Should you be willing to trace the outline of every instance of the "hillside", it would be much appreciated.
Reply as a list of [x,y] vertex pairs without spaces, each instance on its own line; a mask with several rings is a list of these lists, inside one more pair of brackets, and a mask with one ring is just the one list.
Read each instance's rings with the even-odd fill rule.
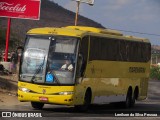
[[[75,13],[74,13],[70,11],[65,9],[57,4],[53,2],[51,2],[47,0],[41,0],[41,10],[40,19],[39,21],[35,20],[30,20],[16,19],[12,19],[11,28],[11,40],[10,38],[11,43],[16,43],[11,46],[15,46],[15,44],[21,44],[22,44],[25,38],[25,34],[29,29],[37,27],[59,27],[71,25],[74,25]],[[79,25],[84,25],[98,27],[103,27],[102,25],[94,21],[84,17],[83,16],[79,16],[78,26]],[[7,18],[0,18],[0,28],[6,29],[7,25]],[[5,48],[5,40],[3,37],[3,42],[1,39],[0,42],[0,46],[1,50]]]

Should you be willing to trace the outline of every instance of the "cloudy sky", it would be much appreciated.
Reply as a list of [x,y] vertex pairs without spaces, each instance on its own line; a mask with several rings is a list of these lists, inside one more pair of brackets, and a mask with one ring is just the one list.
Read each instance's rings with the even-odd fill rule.
[[[156,44],[160,45],[160,0],[95,0],[95,2],[93,6],[89,6],[88,4],[82,3],[81,2],[80,9],[80,14],[102,24],[104,27],[113,29],[122,30],[124,34],[137,36],[140,37],[144,37],[150,39],[152,45],[156,45]],[[71,0],[51,0],[63,7],[74,12],[76,11],[76,7],[77,5],[75,1]],[[124,32],[125,31],[132,31],[130,32]]]

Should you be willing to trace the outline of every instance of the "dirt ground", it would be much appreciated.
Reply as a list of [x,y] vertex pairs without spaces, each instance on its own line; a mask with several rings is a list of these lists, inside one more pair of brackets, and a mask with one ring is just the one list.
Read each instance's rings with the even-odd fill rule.
[[17,88],[18,78],[16,74],[12,74],[7,76],[5,75],[1,75],[0,78],[0,97],[1,95],[0,100],[0,105],[11,106],[9,105],[17,104],[19,103],[17,99]]

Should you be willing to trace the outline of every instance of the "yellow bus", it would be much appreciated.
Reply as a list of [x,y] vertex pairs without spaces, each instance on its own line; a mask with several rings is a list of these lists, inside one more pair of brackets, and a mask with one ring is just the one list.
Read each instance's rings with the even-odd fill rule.
[[147,94],[150,66],[151,45],[148,39],[140,38],[132,36],[125,36],[120,32],[114,30],[81,26],[66,26],[68,27],[56,28],[37,28],[29,30],[27,33],[23,52],[20,65],[20,71],[18,85],[18,99],[22,102],[31,102],[32,107],[36,109],[42,109],[45,104],[52,104],[73,106],[77,109],[82,110],[86,110],[90,104],[96,104],[119,103],[126,108],[133,107],[136,100],[146,100]]

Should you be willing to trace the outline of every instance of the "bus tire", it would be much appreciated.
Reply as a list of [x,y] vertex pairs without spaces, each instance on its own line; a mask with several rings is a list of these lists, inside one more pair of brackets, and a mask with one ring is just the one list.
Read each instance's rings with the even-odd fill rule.
[[88,109],[91,103],[91,90],[87,90],[85,94],[84,101],[83,105],[75,105],[75,109],[81,112],[86,112]]
[[135,94],[134,94],[131,100],[131,103],[130,107],[134,107],[136,99],[135,98]]
[[132,98],[131,107],[134,107],[136,101],[138,97],[138,92],[139,94],[138,90],[139,92],[138,87],[136,87],[134,91],[133,97]]
[[36,102],[31,102],[32,107],[35,109],[42,109],[44,105],[44,103]]
[[132,97],[132,93],[131,89],[128,89],[128,90],[125,102],[122,102],[123,107],[126,108],[130,108],[131,107]]

